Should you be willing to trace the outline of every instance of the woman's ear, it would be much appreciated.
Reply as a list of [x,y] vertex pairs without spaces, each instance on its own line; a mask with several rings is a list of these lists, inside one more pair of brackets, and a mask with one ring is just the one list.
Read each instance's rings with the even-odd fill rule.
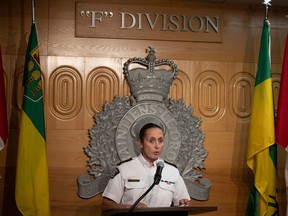
[[137,142],[138,146],[142,149],[143,148],[143,144],[140,138],[139,140],[138,138]]

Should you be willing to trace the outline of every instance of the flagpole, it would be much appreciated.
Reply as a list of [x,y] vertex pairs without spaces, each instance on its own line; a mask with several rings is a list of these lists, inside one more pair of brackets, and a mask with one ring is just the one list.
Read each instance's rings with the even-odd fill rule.
[[32,0],[32,23],[35,23],[35,2],[36,1]]
[[[41,71],[39,51],[34,9],[35,5],[35,0],[31,0],[32,10],[32,23],[26,52],[25,61],[23,80],[24,91],[21,114],[21,119],[19,127],[19,138],[16,171],[15,192],[15,198],[18,210],[22,213],[23,216],[32,215],[50,216],[49,180],[48,171],[48,167],[46,145],[46,137],[44,111],[44,107]],[[32,88],[36,91],[31,91]]]
[[273,0],[264,0],[263,4],[265,5],[265,20],[269,19],[268,18],[269,6],[271,6],[271,3],[269,3]]

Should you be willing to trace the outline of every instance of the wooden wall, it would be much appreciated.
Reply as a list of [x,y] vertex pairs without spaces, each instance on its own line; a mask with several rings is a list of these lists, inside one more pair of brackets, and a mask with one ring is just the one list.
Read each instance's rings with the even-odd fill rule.
[[[175,98],[183,98],[187,105],[192,105],[196,115],[203,120],[201,127],[206,136],[204,147],[208,150],[209,154],[205,161],[204,177],[210,179],[212,183],[209,200],[201,202],[192,200],[192,205],[218,205],[218,211],[204,214],[205,215],[244,215],[252,179],[252,175],[246,164],[246,151],[252,99],[264,10],[264,6],[197,3],[193,1],[169,1],[165,5],[171,7],[216,7],[223,10],[223,43],[184,42],[93,38],[76,38],[74,33],[75,23],[75,0],[44,0],[36,2],[36,17],[40,47],[41,64],[44,81],[45,110],[51,207],[51,215],[55,216],[76,215],[101,215],[101,195],[88,199],[82,199],[77,196],[77,177],[87,171],[87,158],[82,151],[89,143],[88,131],[93,125],[93,113],[101,111],[103,104],[112,101],[115,95],[129,95],[122,71],[123,63],[130,57],[146,57],[145,49],[152,44],[157,50],[156,55],[159,59],[164,58],[175,60],[180,70],[179,75],[169,95]],[[10,130],[8,143],[5,149],[0,152],[0,215],[17,215],[14,198],[15,169],[18,137],[19,119],[22,97],[22,81],[25,53],[31,25],[31,5],[29,0],[16,0],[6,1],[2,0],[0,6],[0,41],[2,49]],[[271,7],[269,13],[271,27],[272,51],[271,49],[273,81],[275,97],[275,106],[277,106],[279,86],[286,34],[288,29],[288,21],[286,17],[288,8]],[[286,204],[284,177],[285,152],[279,148],[278,166],[280,203],[280,215],[284,215]],[[137,1],[98,1],[97,2],[117,4],[121,2],[127,4],[165,6],[160,0]]]

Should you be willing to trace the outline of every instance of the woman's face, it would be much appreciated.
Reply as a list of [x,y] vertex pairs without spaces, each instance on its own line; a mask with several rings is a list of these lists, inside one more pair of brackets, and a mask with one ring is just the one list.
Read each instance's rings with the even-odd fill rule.
[[150,128],[146,130],[146,131],[143,142],[140,141],[140,147],[142,148],[142,152],[143,156],[148,162],[152,164],[153,162],[159,158],[161,153],[163,149],[164,141],[164,135],[162,130],[158,128]]

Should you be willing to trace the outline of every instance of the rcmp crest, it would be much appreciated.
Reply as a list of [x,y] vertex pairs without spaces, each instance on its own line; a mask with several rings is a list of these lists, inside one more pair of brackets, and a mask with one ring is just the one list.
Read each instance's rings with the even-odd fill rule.
[[[161,60],[156,59],[155,50],[149,46],[147,58],[130,58],[124,65],[123,72],[131,90],[131,96],[115,97],[113,101],[104,105],[103,111],[94,115],[95,124],[90,131],[90,141],[88,145],[84,150],[89,159],[88,162],[89,167],[88,174],[78,176],[78,195],[83,198],[89,198],[103,192],[111,176],[115,175],[115,170],[118,163],[126,160],[139,154],[140,150],[137,144],[138,132],[143,125],[149,122],[157,124],[163,128],[165,132],[164,143],[164,148],[161,156],[164,160],[177,166],[185,182],[191,198],[198,200],[207,200],[209,197],[209,192],[211,185],[209,179],[203,177],[202,170],[206,167],[203,163],[208,154],[203,145],[205,137],[200,128],[201,120],[194,115],[192,106],[187,107],[183,100],[176,100],[172,98],[167,98],[171,86],[178,73],[178,67],[173,61],[161,59]],[[139,67],[129,68],[133,65],[138,63]]]

